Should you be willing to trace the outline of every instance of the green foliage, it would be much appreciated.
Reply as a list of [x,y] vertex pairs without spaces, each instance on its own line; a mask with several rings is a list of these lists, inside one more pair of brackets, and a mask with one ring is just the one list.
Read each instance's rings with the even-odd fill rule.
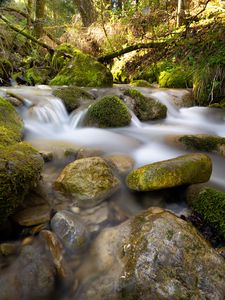
[[149,87],[150,89],[151,85],[148,81],[140,79],[141,80],[135,80],[131,81],[130,85],[131,85],[135,87]]
[[204,221],[210,224],[216,231],[219,235],[225,236],[225,194],[214,189],[210,188],[205,188],[201,192],[194,197],[196,198],[192,200],[191,203],[192,208],[203,217]]
[[134,112],[138,118],[142,121],[146,121],[151,120],[165,118],[167,114],[167,110],[166,106],[155,100],[154,99],[145,97],[142,93],[137,90],[133,89],[128,89],[126,90],[125,90],[124,94],[129,96],[135,100],[134,108]]
[[129,125],[129,124],[131,120],[131,116],[126,106],[121,99],[116,96],[105,96],[98,101],[94,104],[89,107],[86,118],[85,123],[89,126],[96,126],[96,125],[103,128],[108,127],[121,127]]
[[31,68],[27,70],[26,71],[24,75],[25,78],[27,82],[31,85],[39,84],[42,83],[42,78],[40,74],[37,70],[38,69],[32,68]]
[[160,87],[167,88],[183,88],[192,87],[192,75],[190,71],[186,68],[186,69],[179,66],[175,66],[175,67],[170,69],[166,71],[162,71],[159,76],[159,81]]
[[69,87],[61,88],[54,91],[53,94],[54,95],[62,99],[65,105],[67,110],[69,113],[76,109],[77,108],[83,103],[86,101],[84,100],[93,100],[94,98],[94,96],[88,92],[81,88],[75,86],[71,86]]
[[36,184],[40,176],[40,173],[43,166],[43,160],[36,150],[35,150],[29,145],[25,143],[17,143],[17,144],[3,148],[1,149],[0,154],[0,223],[3,223],[7,218],[9,216],[14,213],[16,208],[21,204],[29,190],[32,187]]

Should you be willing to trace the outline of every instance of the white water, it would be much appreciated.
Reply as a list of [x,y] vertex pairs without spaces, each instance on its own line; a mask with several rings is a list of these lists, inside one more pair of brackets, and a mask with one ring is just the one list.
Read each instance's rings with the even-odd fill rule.
[[[35,87],[7,88],[1,89],[3,93],[8,90],[23,97],[27,105],[23,107],[20,111],[25,123],[25,139],[36,145],[39,141],[43,150],[51,142],[65,143],[68,145],[83,147],[84,146],[99,148],[109,153],[127,153],[135,159],[137,166],[171,158],[187,153],[188,152],[167,143],[166,139],[169,135],[184,134],[212,134],[225,136],[225,111],[217,109],[200,107],[195,107],[178,109],[171,101],[174,94],[179,98],[180,90],[174,91],[172,95],[170,90],[160,90],[144,89],[144,94],[150,95],[166,105],[168,109],[167,119],[158,121],[140,122],[132,112],[132,121],[130,127],[110,129],[88,128],[82,127],[82,121],[87,111],[80,109],[74,112],[69,117],[61,100],[51,95],[51,87],[41,86]],[[225,191],[225,182],[224,173],[225,161],[223,157],[212,155],[213,163],[213,175],[210,183]],[[95,94],[103,95],[106,94],[121,94],[120,88],[95,90]]]

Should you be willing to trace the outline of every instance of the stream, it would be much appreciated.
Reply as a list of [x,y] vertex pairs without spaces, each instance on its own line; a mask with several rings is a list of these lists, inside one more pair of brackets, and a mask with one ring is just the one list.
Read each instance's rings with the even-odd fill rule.
[[[151,96],[167,106],[167,118],[163,120],[141,122],[132,112],[132,120],[130,126],[121,128],[104,129],[83,127],[82,122],[88,107],[81,107],[69,115],[61,99],[52,96],[52,87],[42,85],[34,87],[18,87],[0,88],[0,97],[9,91],[23,99],[24,105],[17,108],[24,121],[24,139],[41,151],[49,151],[53,153],[53,160],[45,164],[43,175],[44,188],[49,197],[53,209],[69,208],[76,213],[78,208],[62,196],[55,194],[52,188],[52,184],[65,166],[75,158],[71,156],[65,156],[65,151],[75,152],[81,148],[90,148],[103,151],[105,156],[115,154],[124,154],[134,159],[136,168],[143,165],[172,158],[192,152],[182,149],[171,143],[169,137],[178,134],[204,134],[217,135],[225,137],[225,110],[202,107],[178,108],[174,103],[174,98],[179,99],[185,90],[174,90],[142,88],[137,88],[146,96]],[[118,215],[107,222],[102,215],[97,217],[104,219],[100,226],[93,228],[93,232],[98,232],[104,227],[117,224],[144,209],[153,206],[169,209],[179,215],[186,214],[188,209],[183,201],[176,202],[179,191],[175,190],[174,201],[167,198],[167,191],[144,193],[140,194],[129,191],[124,184],[120,191],[109,200],[114,205],[110,205],[111,215]],[[208,185],[225,192],[225,179],[224,174],[225,162],[224,157],[214,154],[209,154],[213,162],[213,172]],[[113,88],[86,89],[97,97],[108,95],[114,95],[121,96],[124,86],[117,86]],[[76,258],[74,262],[76,268]]]

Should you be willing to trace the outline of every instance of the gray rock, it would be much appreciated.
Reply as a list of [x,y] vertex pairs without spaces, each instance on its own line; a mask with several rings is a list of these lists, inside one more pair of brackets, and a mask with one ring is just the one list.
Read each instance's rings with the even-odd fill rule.
[[74,299],[84,300],[95,299],[140,299],[144,300],[157,299],[167,299],[172,300],[177,299],[212,299],[221,300],[225,299],[225,261],[201,236],[192,225],[177,217],[172,213],[159,208],[152,208],[142,213],[122,224],[116,227],[103,230],[95,241],[90,253],[90,261],[85,262],[89,266],[91,260],[95,265],[88,271],[89,277],[85,272],[84,283],[80,288],[79,292]]
[[64,211],[58,212],[57,212],[51,221],[51,227],[53,231],[61,241],[65,247],[69,250],[73,252],[77,251],[81,249],[87,244],[89,237],[89,233],[87,229],[79,217],[79,216],[71,212],[63,210]]

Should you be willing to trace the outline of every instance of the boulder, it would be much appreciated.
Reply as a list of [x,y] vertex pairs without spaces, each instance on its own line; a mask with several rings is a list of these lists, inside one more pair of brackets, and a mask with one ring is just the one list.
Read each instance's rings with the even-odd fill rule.
[[201,216],[203,220],[213,228],[217,234],[217,235],[221,236],[225,239],[225,213],[224,215],[225,207],[225,194],[212,188],[207,187],[203,185],[191,185],[187,190],[187,201],[190,207]]
[[98,157],[91,157],[77,160],[73,162],[66,166],[57,179],[55,183],[55,187],[59,190],[68,195],[75,196],[78,202],[78,206],[83,207],[91,207],[96,205],[104,200],[110,196],[118,189],[119,185],[119,181],[113,174],[110,168],[107,164],[102,158]]
[[79,292],[73,299],[87,300],[92,299],[140,299],[144,300],[155,299],[214,299],[223,300],[225,297],[225,261],[202,237],[191,224],[179,218],[172,213],[159,208],[152,208],[136,216],[116,227],[106,229],[101,232],[95,241],[90,252],[90,258],[86,262],[85,269],[90,264],[90,260],[94,265],[91,271],[85,274],[84,283],[80,288]]
[[205,134],[197,134],[193,135],[182,135],[172,136],[169,141],[174,141],[175,144],[182,145],[185,149],[190,150],[195,150],[209,152],[214,152],[222,154],[224,153],[221,150],[224,145],[225,147],[225,138],[223,137]]
[[157,190],[184,185],[192,184],[197,183],[202,183],[208,181],[211,175],[212,169],[212,163],[210,157],[205,154],[187,154],[189,155],[180,156],[176,158],[158,162],[152,164],[146,165],[134,170],[128,175],[126,180],[128,187],[134,190],[141,191],[146,191]]
[[84,122],[87,126],[95,126],[103,128],[108,127],[120,127],[127,126],[129,125],[131,120],[131,116],[126,106],[121,99],[116,96],[105,96],[95,103],[89,107]]
[[[56,76],[50,81],[50,85],[72,85],[88,87],[105,87],[112,86],[113,82],[113,78],[111,73],[104,65],[100,63],[93,57],[89,55],[83,53],[79,50],[74,47],[71,51],[72,60],[71,58],[65,66],[61,61],[59,64],[62,64],[62,68]],[[62,58],[59,54],[59,48],[53,59],[57,63]],[[64,56],[63,61],[66,61]]]
[[92,94],[79,87],[74,86],[71,86],[67,87],[62,87],[53,91],[53,95],[62,99],[64,103],[66,108],[69,113],[76,109],[82,104],[86,104],[91,103],[89,102],[95,99],[95,98]]
[[51,227],[53,231],[61,241],[66,248],[72,252],[74,252],[83,248],[87,243],[89,238],[89,234],[87,229],[77,214],[71,213],[73,212],[62,210],[64,211],[57,212],[54,216],[51,221]]
[[136,116],[142,121],[144,121],[153,120],[166,118],[167,112],[167,107],[154,99],[149,97],[145,97],[142,93],[134,89],[128,89],[123,93],[127,96],[131,97],[134,101],[134,105],[133,109]]
[[0,97],[0,130],[1,128],[0,135],[0,145],[6,146],[6,145],[14,143],[20,140],[23,126],[23,123],[19,115],[16,111],[12,104],[6,100],[4,98]]
[[43,165],[43,160],[37,151],[32,148],[29,144],[25,143],[17,143],[17,144],[1,149],[0,154],[0,223],[6,220],[7,217],[15,212],[15,209],[23,202],[24,198],[30,189],[35,186],[40,178],[40,173],[42,169]]

